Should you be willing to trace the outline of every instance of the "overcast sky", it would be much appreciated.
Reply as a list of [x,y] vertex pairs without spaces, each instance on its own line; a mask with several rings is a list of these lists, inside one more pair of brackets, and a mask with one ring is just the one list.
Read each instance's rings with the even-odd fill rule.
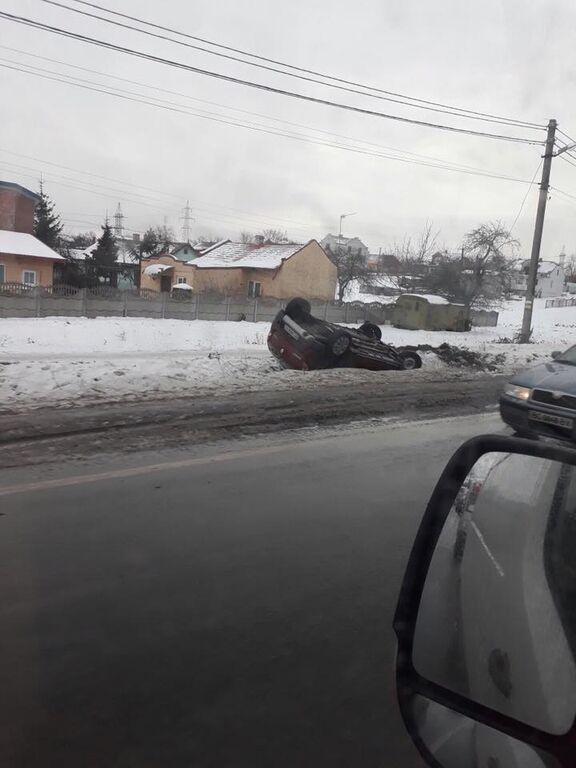
[[[538,189],[516,181],[493,179],[373,156],[400,151],[402,158],[430,162],[429,157],[530,182],[540,162],[541,147],[455,134],[354,113],[231,84],[0,20],[0,61],[82,78],[100,89],[118,88],[147,101],[160,99],[183,114],[2,68],[3,116],[0,127],[0,177],[34,188],[41,173],[70,233],[95,229],[120,201],[129,233],[165,222],[180,233],[182,210],[188,198],[193,211],[192,236],[238,236],[239,231],[277,227],[299,241],[337,231],[340,213],[357,212],[344,222],[343,234],[360,236],[372,250],[387,250],[407,236],[416,236],[428,220],[440,231],[439,245],[457,248],[465,232],[484,221],[499,219],[511,227],[530,188],[514,231],[529,256]],[[360,3],[308,0],[281,3],[270,0],[163,0],[94,0],[101,5],[199,37],[326,74],[423,99],[544,125],[553,116],[568,135],[576,135],[576,4],[571,0],[436,0],[364,0]],[[543,139],[544,132],[437,114],[286,77],[113,26],[36,0],[1,0],[1,10],[184,63],[281,88],[391,114],[509,135]],[[568,254],[576,251],[576,200],[551,191],[542,256],[554,259],[565,245]],[[552,169],[552,185],[576,197],[576,167],[557,159]],[[362,152],[347,151],[325,144],[343,143]],[[72,7],[91,11],[71,0],[60,0]],[[73,69],[68,65],[87,68],[99,74]]]

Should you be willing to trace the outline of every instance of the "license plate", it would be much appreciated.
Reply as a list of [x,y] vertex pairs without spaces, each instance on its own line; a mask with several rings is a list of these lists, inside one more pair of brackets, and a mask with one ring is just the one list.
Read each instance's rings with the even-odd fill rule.
[[563,417],[541,412],[529,410],[528,417],[531,420],[558,426],[569,429],[573,429],[573,419]]

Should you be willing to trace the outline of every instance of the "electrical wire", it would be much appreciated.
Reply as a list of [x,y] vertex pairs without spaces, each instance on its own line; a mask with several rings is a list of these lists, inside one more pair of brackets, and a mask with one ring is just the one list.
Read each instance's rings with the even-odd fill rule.
[[532,190],[537,175],[543,163],[543,159],[541,159],[535,171],[529,186],[523,199],[517,214],[510,228],[510,233],[512,233],[517,223],[529,195]]
[[[378,99],[428,111],[503,125],[543,130],[545,126],[515,121],[505,118],[475,115],[463,113],[456,108],[433,106],[425,104],[411,103],[407,101],[410,97],[397,98],[390,96],[358,89],[363,86],[351,87],[305,75],[292,72],[287,72],[277,68],[216,51],[180,40],[137,27],[76,8],[71,7],[57,0],[42,0],[40,1],[56,7],[122,28],[179,45],[184,47],[257,68],[321,85],[346,92]],[[108,13],[115,13],[105,8]],[[138,23],[146,23],[138,19]]]
[[410,164],[484,177],[530,184],[526,180],[481,170],[471,170],[435,162],[426,162],[368,150],[357,147],[326,141],[294,133],[289,133],[264,127],[259,127],[252,124],[218,118],[192,111],[177,105],[155,101],[149,101],[138,96],[125,95],[129,92],[114,92],[105,88],[88,85],[66,78],[66,76],[58,77],[24,69],[20,67],[0,63],[0,67],[48,80],[75,86],[82,89],[109,95],[125,100],[174,112],[217,122],[236,127],[242,127],[255,131],[331,148],[339,149],[367,156],[397,161]]
[[312,103],[397,122],[442,130],[449,132],[531,145],[541,145],[545,142],[524,137],[508,136],[424,121],[390,114],[294,92],[208,70],[115,44],[46,24],[24,17],[0,11],[0,17],[23,25],[128,55],[141,59],[206,76],[227,82]]
[[482,112],[451,106],[439,102],[407,96],[402,94],[330,75],[256,54],[237,48],[218,43],[165,26],[107,8],[101,5],[83,0],[71,0],[78,4],[105,12],[114,16],[132,21],[145,26],[178,35],[178,36],[218,48],[289,69],[298,72],[309,74],[336,82],[386,95],[404,99],[420,104],[433,106],[455,111],[466,115],[490,118],[499,121],[505,121],[520,127],[545,128],[545,126],[532,122],[513,119]]
[[562,195],[568,198],[576,201],[576,196],[566,192],[554,186],[550,185],[549,188]]
[[[381,150],[437,162],[465,169],[481,171],[486,170],[459,163],[455,163],[445,159],[399,149],[352,137],[302,124],[239,108],[226,106],[219,103],[190,96],[181,92],[171,90],[110,74],[51,58],[7,46],[0,45],[0,49],[7,50],[25,55],[39,60],[46,61],[99,76],[138,86],[144,88],[180,97],[189,100],[239,113],[262,118],[266,120],[311,131],[327,136],[341,139]],[[0,61],[24,66],[46,72],[51,72],[25,63],[0,57]],[[92,82],[79,78],[73,78],[88,83]],[[62,73],[53,73],[68,77],[73,77]]]

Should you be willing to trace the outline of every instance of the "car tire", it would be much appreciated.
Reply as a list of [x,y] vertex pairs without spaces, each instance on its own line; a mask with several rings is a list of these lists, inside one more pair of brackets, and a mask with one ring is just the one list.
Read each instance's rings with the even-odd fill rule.
[[360,327],[358,331],[369,338],[378,340],[379,342],[382,338],[382,332],[379,326],[366,320]]
[[334,333],[327,341],[327,345],[331,353],[334,357],[338,358],[345,354],[350,347],[351,341],[350,335],[344,331],[340,331]]
[[287,315],[296,321],[300,318],[310,315],[311,311],[311,306],[309,302],[302,298],[295,298],[290,300],[284,310]]
[[406,350],[399,353],[399,356],[402,362],[402,366],[404,370],[413,370],[418,369],[422,367],[422,360],[420,356],[415,352],[410,350]]

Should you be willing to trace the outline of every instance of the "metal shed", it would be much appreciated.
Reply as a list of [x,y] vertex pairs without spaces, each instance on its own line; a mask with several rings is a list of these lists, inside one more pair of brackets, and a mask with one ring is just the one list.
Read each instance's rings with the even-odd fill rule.
[[469,313],[465,305],[452,304],[442,297],[431,295],[409,294],[402,294],[396,301],[393,312],[392,323],[395,327],[413,330],[428,330],[465,331],[470,329]]

